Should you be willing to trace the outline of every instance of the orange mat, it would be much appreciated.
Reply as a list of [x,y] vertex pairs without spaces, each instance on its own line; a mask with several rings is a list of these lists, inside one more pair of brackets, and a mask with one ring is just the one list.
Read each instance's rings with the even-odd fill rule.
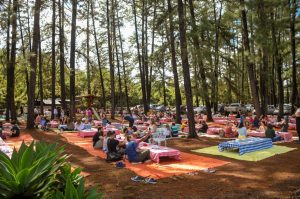
[[[180,161],[169,158],[164,158],[159,164],[153,163],[155,162],[143,164],[132,164],[127,161],[125,162],[126,168],[132,170],[138,175],[145,177],[151,177],[157,179],[161,178],[170,177],[176,175],[202,170],[209,168],[212,168],[224,165],[230,163],[228,162],[215,159],[187,153],[181,152],[181,159]],[[66,138],[69,142],[82,148],[92,155],[100,157],[104,159],[106,158],[106,154],[102,151],[93,149],[92,144],[92,138],[82,138],[73,133],[63,133],[62,136]]]
[[34,139],[30,134],[25,134],[21,133],[19,137],[8,137],[8,138],[4,140],[11,148],[15,148],[14,147],[18,150],[20,147],[23,141],[24,141],[26,145],[27,143],[27,145],[31,143]]

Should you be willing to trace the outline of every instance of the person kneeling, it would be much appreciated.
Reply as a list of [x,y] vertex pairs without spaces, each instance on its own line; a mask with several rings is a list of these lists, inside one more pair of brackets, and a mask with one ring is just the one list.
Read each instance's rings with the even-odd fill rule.
[[133,163],[144,162],[150,159],[150,152],[147,148],[147,150],[140,150],[138,149],[138,145],[135,139],[132,135],[128,135],[127,138],[128,143],[126,145],[126,152],[129,162]]

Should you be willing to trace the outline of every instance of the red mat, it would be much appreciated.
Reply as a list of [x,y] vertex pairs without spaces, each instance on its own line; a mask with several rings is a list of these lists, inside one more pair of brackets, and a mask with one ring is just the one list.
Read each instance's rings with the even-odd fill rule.
[[[144,164],[132,164],[127,161],[125,163],[127,168],[133,171],[138,175],[145,177],[151,177],[156,179],[168,177],[181,174],[188,173],[205,169],[212,168],[224,165],[230,163],[228,162],[215,159],[187,153],[181,152],[181,159],[180,161],[169,158],[164,159],[158,164],[153,162]],[[71,143],[84,149],[89,153],[94,156],[98,156],[104,159],[106,158],[106,154],[102,151],[93,149],[92,144],[92,138],[82,138],[73,133],[64,133],[60,134],[67,139]]]

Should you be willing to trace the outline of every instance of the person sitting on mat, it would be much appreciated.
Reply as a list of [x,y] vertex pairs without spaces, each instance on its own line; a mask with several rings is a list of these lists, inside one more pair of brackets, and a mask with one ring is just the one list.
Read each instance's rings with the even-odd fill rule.
[[108,138],[107,143],[107,151],[108,149],[107,156],[107,161],[117,161],[121,160],[123,155],[124,155],[124,150],[125,149],[121,148],[125,146],[125,141],[123,141],[121,142],[116,139],[116,135],[114,131],[109,131],[107,135]]
[[77,122],[75,123],[74,130],[76,131],[80,131],[84,129],[84,125],[82,124],[81,119],[77,119]]
[[203,133],[207,133],[208,127],[207,123],[203,120],[200,128],[199,127],[199,132]]
[[280,132],[288,132],[289,122],[288,124],[289,120],[288,122],[288,116],[284,116],[284,119],[282,123],[281,124],[281,128]]
[[103,147],[103,143],[104,139],[103,134],[102,127],[99,127],[96,134],[94,135],[92,141],[93,139],[93,148],[96,149],[102,149]]
[[245,128],[243,123],[240,123],[238,127],[238,136],[239,134],[238,139],[246,139],[247,131],[246,126]]
[[128,142],[126,145],[126,150],[127,157],[129,161],[129,162],[134,163],[140,162],[144,163],[146,161],[150,159],[150,150],[147,149],[145,150],[138,149],[138,144],[135,139],[134,136],[130,135],[126,137]]
[[272,124],[268,124],[267,129],[265,132],[266,138],[268,138],[272,139],[272,142],[280,141],[281,140],[281,136],[277,135],[276,134],[274,128],[273,130],[273,126]]
[[10,134],[11,137],[18,137],[20,134],[20,129],[17,123],[18,122],[14,120],[10,123],[13,125],[11,129],[9,134]]

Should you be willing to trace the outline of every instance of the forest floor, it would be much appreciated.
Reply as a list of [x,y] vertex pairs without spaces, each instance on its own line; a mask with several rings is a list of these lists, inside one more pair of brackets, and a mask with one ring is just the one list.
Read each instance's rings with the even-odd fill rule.
[[[65,145],[65,154],[72,154],[69,160],[74,167],[80,167],[90,175],[85,177],[87,188],[95,186],[100,187],[99,190],[104,193],[103,198],[175,198],[274,198],[300,198],[300,144],[295,142],[280,144],[285,146],[292,147],[297,149],[284,154],[278,155],[256,162],[252,162],[230,159],[225,157],[202,154],[200,155],[229,162],[230,163],[216,168],[216,173],[195,172],[193,175],[187,174],[182,174],[175,178],[174,177],[159,179],[157,184],[149,184],[132,182],[130,178],[136,175],[133,171],[126,169],[118,169],[112,164],[107,163],[104,159],[92,155],[80,147],[68,142],[66,138],[51,131],[44,132],[37,130],[26,130],[21,127],[21,133],[30,135],[36,140],[42,140],[48,142],[56,142],[60,145]],[[190,151],[192,150],[216,145],[221,141],[218,139],[206,138],[190,139],[182,138],[168,140],[167,146],[189,153],[198,154]]]

